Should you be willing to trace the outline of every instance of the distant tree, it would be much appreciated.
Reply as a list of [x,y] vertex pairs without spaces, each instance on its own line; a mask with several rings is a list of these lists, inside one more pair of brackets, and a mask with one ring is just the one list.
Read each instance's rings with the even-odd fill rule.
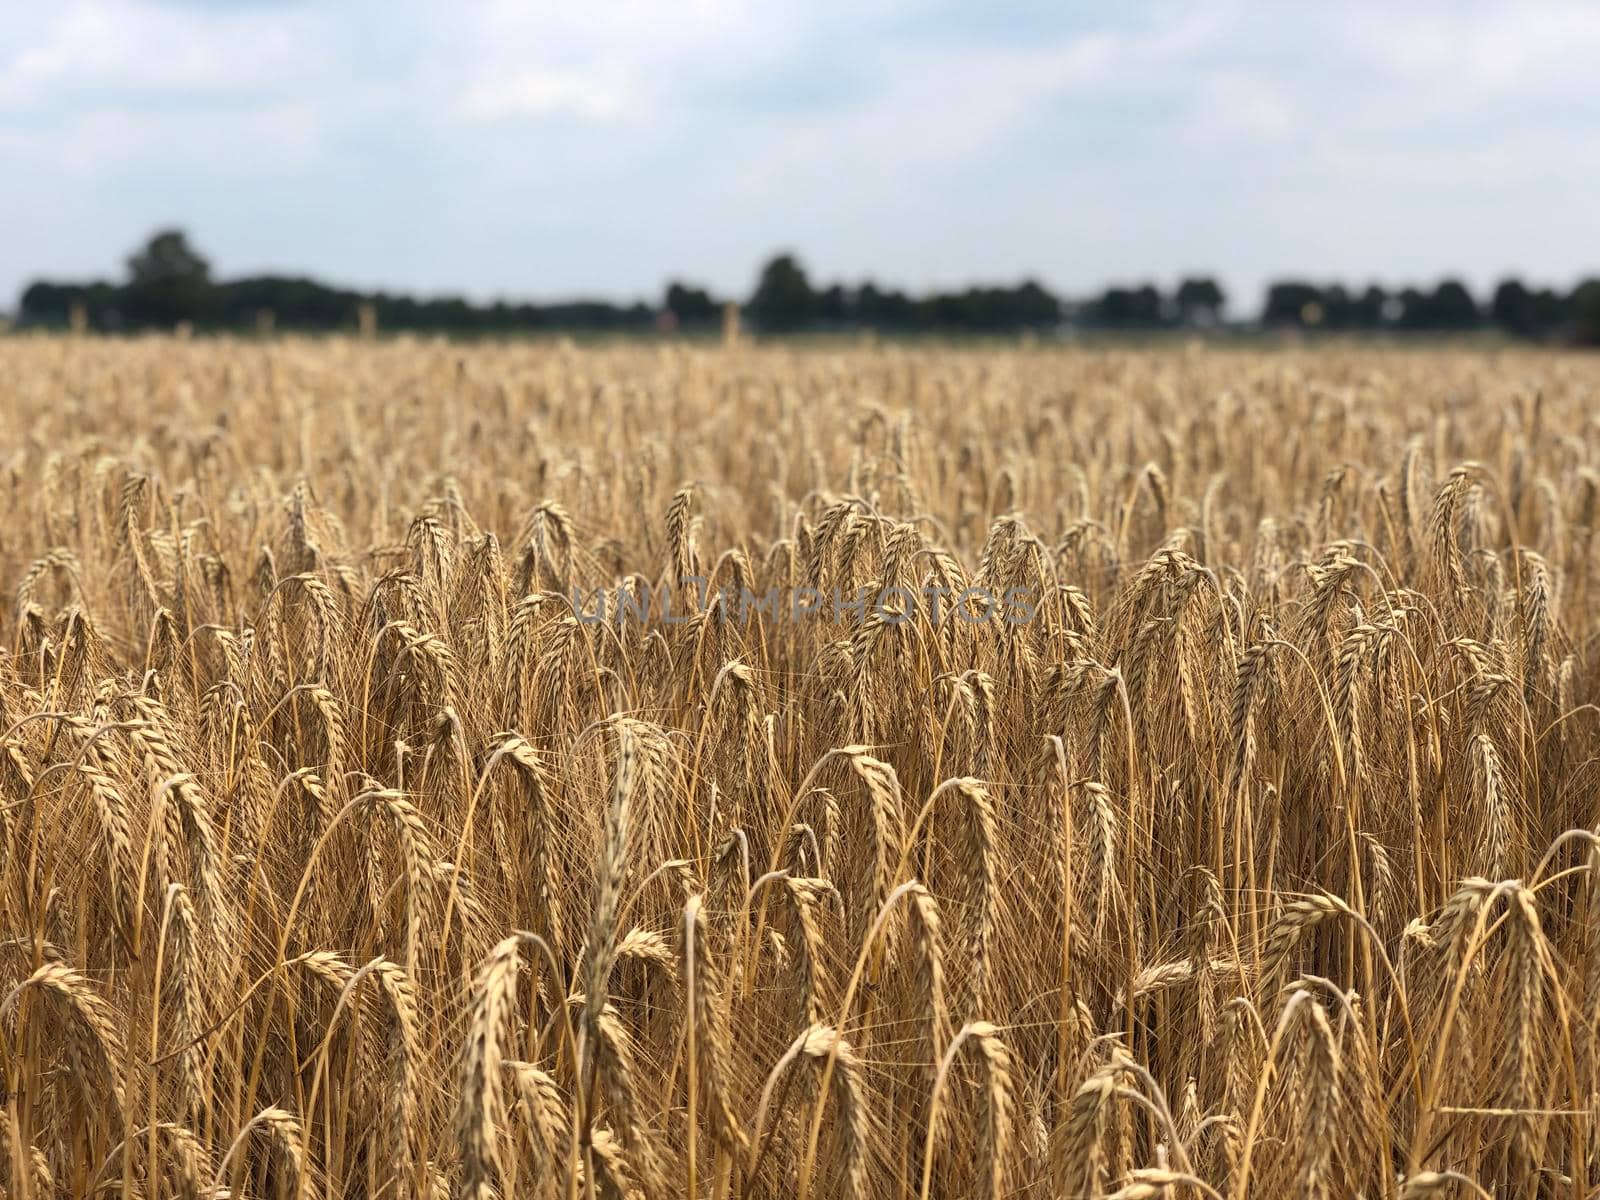
[[883,317],[883,294],[873,282],[867,281],[855,290],[855,307],[858,318],[864,324],[870,326],[879,326],[887,324]]
[[838,326],[848,323],[852,317],[852,296],[842,285],[835,283],[816,295],[815,317],[825,324]]
[[1573,337],[1584,345],[1600,345],[1600,278],[1589,278],[1577,285],[1569,296],[1566,306],[1570,315]]
[[789,331],[802,328],[816,317],[816,298],[804,269],[794,256],[785,253],[773,257],[762,269],[756,289],[748,303],[749,314],[760,328],[771,331]]
[[23,324],[66,325],[72,305],[81,298],[83,289],[70,284],[59,284],[43,280],[31,282],[24,290],[19,300],[19,316]]
[[352,291],[333,288],[308,278],[272,276],[258,276],[238,279],[215,286],[211,313],[219,324],[235,327],[245,325],[254,320],[254,314],[265,308],[273,312],[275,326],[282,329],[329,329],[352,323],[358,304],[369,299],[376,305],[380,328],[404,328],[404,322],[392,321],[386,310],[386,298],[381,295],[366,297]]
[[1514,278],[1507,278],[1496,287],[1490,307],[1490,317],[1496,325],[1514,336],[1536,339],[1548,338],[1574,319],[1575,313],[1558,293],[1550,289],[1530,289]]
[[1325,314],[1325,298],[1323,289],[1311,283],[1290,280],[1277,282],[1269,286],[1261,318],[1263,324],[1271,326],[1320,326]]
[[673,314],[681,325],[711,325],[719,318],[720,306],[705,289],[674,281],[666,289],[664,307]]
[[1447,279],[1438,284],[1431,298],[1432,319],[1440,329],[1469,329],[1479,324],[1480,314],[1476,301],[1466,287],[1459,280]]
[[911,329],[921,322],[917,304],[907,295],[897,290],[881,290],[869,280],[860,286],[855,292],[855,309],[857,321],[869,327],[896,330]]
[[954,330],[970,329],[979,326],[986,306],[983,296],[974,289],[964,292],[935,293],[925,298],[923,306],[930,323],[941,329]]
[[1508,278],[1497,285],[1491,301],[1490,314],[1494,323],[1513,335],[1526,337],[1535,334],[1533,326],[1532,300],[1526,287],[1516,278]]
[[1097,324],[1116,329],[1153,329],[1162,326],[1164,305],[1161,293],[1154,285],[1148,283],[1136,288],[1113,287],[1106,289],[1090,308],[1090,316]]
[[1155,285],[1146,283],[1133,292],[1135,311],[1138,317],[1138,323],[1150,327],[1157,327],[1163,323],[1166,310],[1166,304],[1161,292]]
[[1356,323],[1355,300],[1342,284],[1334,283],[1324,288],[1321,302],[1321,324],[1326,328],[1334,330],[1347,330],[1353,328]]
[[208,261],[193,249],[182,230],[168,229],[154,234],[146,245],[127,259],[129,278],[122,300],[122,311],[133,325],[170,325],[180,321],[197,321],[207,317],[214,298]]
[[1568,319],[1568,309],[1564,298],[1553,289],[1546,288],[1529,291],[1532,322],[1540,336],[1547,336],[1558,331]]
[[1353,303],[1352,319],[1355,327],[1365,329],[1379,329],[1386,323],[1390,297],[1382,287],[1373,284],[1368,286]]
[[1396,305],[1396,314],[1394,322],[1397,328],[1409,330],[1424,329],[1431,327],[1432,317],[1432,307],[1428,295],[1415,287],[1408,286],[1401,289],[1394,298]]
[[[1382,289],[1373,285],[1358,293],[1337,282],[1322,289],[1319,297],[1305,302],[1316,305],[1320,315],[1318,324],[1327,329],[1341,331],[1371,330],[1381,328],[1384,322],[1384,306],[1388,298]],[[1305,315],[1302,305],[1302,323]]]
[[209,281],[210,265],[206,259],[189,246],[186,235],[182,230],[170,229],[155,233],[145,246],[127,259],[130,283],[147,285],[159,283]]
[[41,281],[30,283],[20,296],[18,315],[21,324],[65,327],[75,304],[84,304],[91,329],[115,329],[121,326],[122,320],[118,305],[121,289],[102,280],[81,284]]
[[1176,295],[1176,301],[1181,319],[1187,324],[1215,324],[1226,301],[1224,291],[1214,279],[1207,277],[1185,278],[1179,285]]
[[1448,279],[1441,282],[1431,293],[1408,287],[1400,293],[1401,313],[1396,325],[1407,330],[1450,331],[1470,329],[1478,325],[1480,315],[1476,302],[1464,285],[1458,281]]
[[1062,306],[1060,299],[1035,280],[1027,279],[1011,293],[1011,305],[1014,324],[1031,328],[1044,328],[1053,326],[1061,320]]
[[997,333],[1052,326],[1061,319],[1061,305],[1059,300],[1035,280],[1026,280],[1013,287],[974,287],[958,292],[939,293],[929,297],[922,303],[929,321],[940,328],[973,332]]

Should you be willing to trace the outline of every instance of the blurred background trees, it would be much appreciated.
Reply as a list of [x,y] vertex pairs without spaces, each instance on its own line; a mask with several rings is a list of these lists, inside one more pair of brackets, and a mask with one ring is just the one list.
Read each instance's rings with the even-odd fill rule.
[[[1518,339],[1600,344],[1600,278],[1582,281],[1568,293],[1505,279],[1482,304],[1459,279],[1397,289],[1288,278],[1268,284],[1257,316],[1229,315],[1227,295],[1214,277],[1186,276],[1168,291],[1152,280],[1110,286],[1094,297],[1068,301],[1031,278],[1009,286],[976,286],[914,295],[872,281],[815,283],[796,254],[782,251],[763,264],[742,309],[756,331],[781,334],[872,329],[888,333],[1001,334],[1068,328],[1128,333],[1217,329],[1229,324],[1275,330],[1449,334],[1491,329]],[[220,281],[181,229],[161,229],[127,259],[124,282],[35,282],[24,289],[18,313],[22,325],[67,327],[78,308],[91,328],[106,330],[168,329],[183,323],[202,330],[354,330],[359,308],[369,304],[381,330],[491,335],[543,331],[640,332],[659,328],[709,334],[718,327],[726,301],[703,286],[671,280],[660,303],[579,299],[553,303],[475,302],[459,296],[420,297],[339,288],[303,276],[263,275]]]
[[811,287],[805,270],[791,254],[783,253],[773,258],[762,268],[755,290],[746,306],[750,317],[760,329],[776,332],[787,332],[804,328],[814,321],[818,309],[817,298]]

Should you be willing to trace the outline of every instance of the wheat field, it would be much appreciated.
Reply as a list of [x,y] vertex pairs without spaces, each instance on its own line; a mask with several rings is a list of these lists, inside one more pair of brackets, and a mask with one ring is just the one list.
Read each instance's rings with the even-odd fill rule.
[[[9,1197],[596,1198],[1590,1197],[1600,1188],[1600,733],[1592,578],[1600,478],[1600,359],[1552,354],[1338,347],[1275,350],[614,345],[19,338],[0,341],[5,501],[0,573],[8,588],[0,669],[0,1181]],[[983,596],[1025,597],[1001,619]]]

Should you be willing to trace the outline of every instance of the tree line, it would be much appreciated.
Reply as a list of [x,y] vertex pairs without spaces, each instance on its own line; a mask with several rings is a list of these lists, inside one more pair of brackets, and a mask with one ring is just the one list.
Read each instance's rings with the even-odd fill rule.
[[263,327],[301,331],[329,331],[356,327],[361,309],[367,305],[380,328],[402,331],[493,334],[537,330],[641,330],[653,327],[658,309],[644,301],[626,306],[599,299],[543,304],[494,302],[482,305],[457,296],[424,298],[335,287],[307,277],[262,275],[223,281],[213,280],[209,261],[191,246],[181,230],[160,231],[128,260],[124,283],[98,281],[85,284],[45,281],[32,282],[21,294],[18,317],[23,326],[66,327],[76,310],[89,328],[105,331],[168,329],[184,323],[201,330],[237,330]]
[[[58,328],[75,322],[106,332],[188,326],[208,330],[272,329],[322,331],[356,327],[361,311],[382,330],[491,335],[543,331],[642,332],[652,330],[704,331],[717,327],[730,300],[682,280],[669,283],[660,303],[577,300],[555,303],[478,303],[452,296],[428,298],[337,288],[307,277],[266,275],[214,281],[210,265],[179,230],[164,230],[129,258],[123,282],[32,282],[20,296],[21,324]],[[1011,286],[978,286],[917,296],[873,283],[817,285],[794,255],[783,253],[764,264],[752,294],[736,304],[757,330],[777,333],[871,329],[892,333],[1010,333],[1068,328],[1131,332],[1215,328],[1226,324],[1227,295],[1215,279],[1188,277],[1169,290],[1152,283],[1109,287],[1091,298],[1067,300],[1032,278]],[[1291,279],[1270,284],[1254,325],[1268,328],[1340,331],[1453,332],[1494,329],[1518,338],[1600,344],[1600,279],[1587,279],[1565,293],[1507,279],[1483,303],[1459,280],[1445,280],[1430,288],[1350,287]]]

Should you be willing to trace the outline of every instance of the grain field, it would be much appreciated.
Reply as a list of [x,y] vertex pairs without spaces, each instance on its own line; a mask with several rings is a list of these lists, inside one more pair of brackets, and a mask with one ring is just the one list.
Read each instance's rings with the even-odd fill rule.
[[1600,517],[1600,360],[1573,354],[1332,346],[1283,350],[492,344],[11,337],[0,341],[0,576],[7,588],[0,644],[0,1185],[10,1197],[646,1200],[1229,1197],[1588,1197],[1600,1189],[1600,720],[1593,540]]

